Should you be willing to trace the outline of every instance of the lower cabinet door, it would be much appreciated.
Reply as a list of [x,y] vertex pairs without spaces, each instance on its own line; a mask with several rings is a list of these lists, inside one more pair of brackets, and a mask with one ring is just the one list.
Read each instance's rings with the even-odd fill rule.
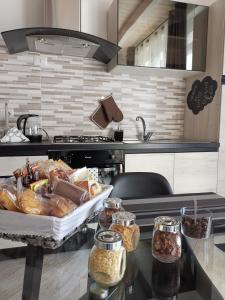
[[0,157],[0,176],[11,176],[16,169],[20,168],[24,165],[26,164],[26,158],[29,158],[30,162],[34,162],[35,161],[48,159],[48,156],[19,156],[17,157]]
[[126,154],[125,157],[125,172],[153,172],[158,173],[162,175],[168,180],[170,184],[172,189],[173,189],[173,180],[174,158],[174,153],[153,153],[149,154]]
[[175,153],[174,178],[174,193],[191,193],[212,192],[216,192],[217,186],[217,176],[218,156],[218,152],[198,152],[194,153]]

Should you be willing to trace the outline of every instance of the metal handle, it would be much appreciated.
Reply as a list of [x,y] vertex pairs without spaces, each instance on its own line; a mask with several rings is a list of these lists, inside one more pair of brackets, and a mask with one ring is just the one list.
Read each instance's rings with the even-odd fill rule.
[[83,157],[86,159],[92,159],[94,157],[88,156]]

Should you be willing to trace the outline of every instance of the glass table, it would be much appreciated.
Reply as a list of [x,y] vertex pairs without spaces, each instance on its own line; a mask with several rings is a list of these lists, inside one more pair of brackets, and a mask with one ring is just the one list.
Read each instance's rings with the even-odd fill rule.
[[[140,206],[129,202],[126,207],[137,214],[137,220],[141,225],[141,240],[136,251],[128,255],[126,272],[122,281],[116,286],[109,289],[107,299],[114,300],[171,299],[190,300],[219,300],[225,298],[225,282],[224,277],[225,255],[225,220],[217,217],[213,221],[213,233],[208,241],[187,239],[183,238],[183,254],[180,260],[171,264],[160,263],[151,256],[151,241],[152,225],[150,218],[165,212],[164,199],[158,199],[158,206],[150,205],[149,210],[145,205],[145,201],[140,201]],[[44,249],[40,247],[18,245],[11,242],[10,246],[5,245],[1,247],[3,240],[0,238],[0,300],[38,299],[49,300],[54,299],[79,300],[94,299],[89,289],[93,283],[88,276],[88,259],[90,250],[93,244],[94,229],[87,228],[76,234],[56,250]],[[169,215],[178,215],[179,207],[190,196],[177,196],[170,199],[167,210]],[[223,209],[225,199],[214,194],[212,196],[215,207],[211,210],[218,210],[219,215]],[[209,197],[205,195],[201,199]]]

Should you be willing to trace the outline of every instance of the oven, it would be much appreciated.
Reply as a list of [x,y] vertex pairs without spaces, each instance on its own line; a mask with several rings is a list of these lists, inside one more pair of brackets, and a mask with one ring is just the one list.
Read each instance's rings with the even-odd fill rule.
[[117,175],[124,172],[124,154],[123,150],[70,150],[63,151],[59,150],[52,150],[48,152],[48,157],[55,160],[60,159],[64,161],[74,169],[78,168],[87,167],[90,171],[95,179],[104,184],[109,184],[112,178]]

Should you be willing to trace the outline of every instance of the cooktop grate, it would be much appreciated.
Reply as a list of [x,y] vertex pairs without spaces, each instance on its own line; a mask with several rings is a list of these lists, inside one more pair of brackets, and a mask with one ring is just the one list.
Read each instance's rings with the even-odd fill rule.
[[54,136],[53,142],[56,143],[104,143],[113,142],[115,141],[111,138],[104,136]]

